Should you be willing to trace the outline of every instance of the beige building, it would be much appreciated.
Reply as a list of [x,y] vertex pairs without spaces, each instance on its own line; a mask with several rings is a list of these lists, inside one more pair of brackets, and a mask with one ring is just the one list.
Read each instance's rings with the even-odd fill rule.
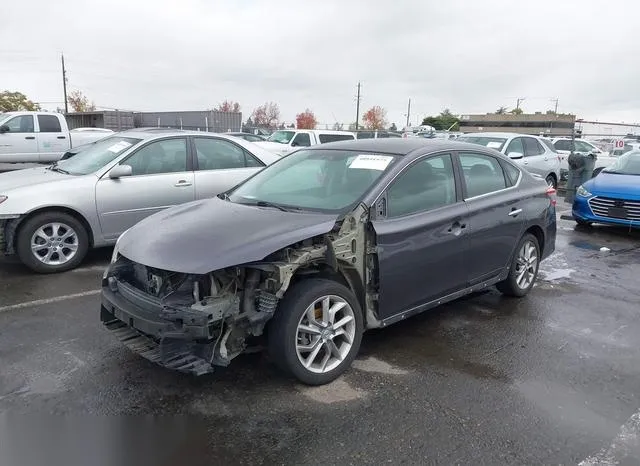
[[576,119],[575,115],[546,113],[537,112],[533,114],[526,114],[514,115],[509,113],[505,114],[497,114],[493,113],[470,115],[461,115],[460,127],[460,131],[467,133],[474,132],[509,132],[548,136],[570,136],[574,130]]

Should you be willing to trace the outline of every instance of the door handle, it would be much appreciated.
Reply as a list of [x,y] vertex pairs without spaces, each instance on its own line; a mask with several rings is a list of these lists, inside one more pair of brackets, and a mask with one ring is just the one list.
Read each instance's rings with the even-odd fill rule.
[[192,183],[191,183],[186,180],[180,180],[173,186],[178,187],[187,187],[192,185]]
[[24,138],[27,140],[33,140],[36,138],[33,136],[28,136]]
[[66,139],[66,137],[64,136],[57,136],[57,139]]
[[511,210],[508,215],[514,217],[515,217],[521,213],[522,213],[523,210],[521,209],[515,209],[515,208]]

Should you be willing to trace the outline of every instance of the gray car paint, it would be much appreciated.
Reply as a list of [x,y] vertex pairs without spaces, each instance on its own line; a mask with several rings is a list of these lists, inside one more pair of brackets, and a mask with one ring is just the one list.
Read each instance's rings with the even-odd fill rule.
[[329,232],[334,226],[339,215],[280,211],[273,208],[243,205],[216,198],[198,201],[167,209],[142,221],[121,236],[117,246],[119,253],[131,260],[154,268],[192,274],[202,274],[227,267],[260,260],[282,248],[302,240]]

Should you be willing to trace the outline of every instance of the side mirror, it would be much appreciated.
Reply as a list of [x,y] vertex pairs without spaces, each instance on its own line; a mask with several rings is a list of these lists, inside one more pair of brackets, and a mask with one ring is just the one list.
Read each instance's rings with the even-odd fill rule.
[[112,179],[117,179],[122,177],[131,176],[132,176],[133,170],[132,172],[132,167],[129,165],[118,165],[112,169],[109,173],[109,177]]
[[509,152],[508,155],[509,158],[514,159],[520,159],[524,157],[523,153],[517,152]]
[[300,144],[294,141],[291,143],[291,147],[298,147],[299,145]]
[[0,128],[0,134],[8,132],[10,132],[10,128],[6,125],[1,125]]

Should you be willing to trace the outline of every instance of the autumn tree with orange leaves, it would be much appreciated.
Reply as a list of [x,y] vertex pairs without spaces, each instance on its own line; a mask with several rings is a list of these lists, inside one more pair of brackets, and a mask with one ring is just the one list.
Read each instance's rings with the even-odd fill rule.
[[256,126],[261,127],[273,128],[277,127],[280,119],[280,112],[278,104],[273,102],[268,102],[263,105],[256,108],[253,112],[251,116],[252,121]]
[[364,113],[362,118],[364,127],[371,130],[378,130],[383,129],[387,126],[386,115],[386,110],[379,106],[374,106]]
[[218,105],[215,109],[216,111],[225,112],[232,112],[237,113],[241,111],[241,107],[239,103],[234,101],[228,100],[224,100],[222,103],[218,104]]
[[315,115],[308,107],[305,111],[296,115],[296,125],[297,129],[315,129],[317,122]]

